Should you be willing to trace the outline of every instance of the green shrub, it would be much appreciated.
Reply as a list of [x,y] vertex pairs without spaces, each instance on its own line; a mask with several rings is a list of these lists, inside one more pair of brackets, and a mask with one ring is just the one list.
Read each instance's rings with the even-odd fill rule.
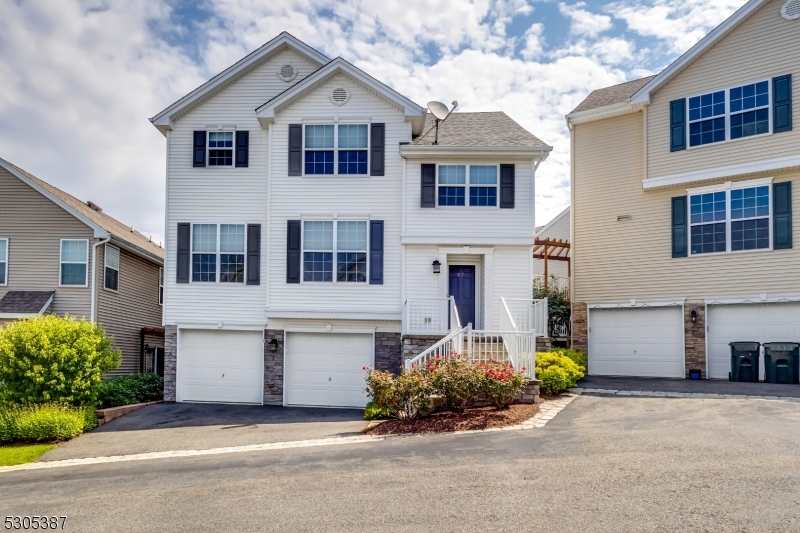
[[378,405],[373,401],[371,401],[365,406],[364,413],[364,418],[367,420],[377,420],[390,418],[389,411],[385,408]]
[[410,370],[405,370],[396,378],[389,372],[366,368],[367,394],[376,405],[387,410],[390,416],[401,419],[412,419],[417,417],[421,411],[426,411],[430,405],[431,397],[435,391],[428,373],[416,367]]
[[69,440],[96,426],[97,422],[92,408],[84,407],[75,407],[63,404],[31,404],[23,406],[12,406],[0,407],[0,443],[27,442],[55,442]]
[[541,382],[541,392],[548,394],[556,394],[572,387],[576,386],[578,381],[584,376],[584,369],[576,364],[570,357],[554,352],[540,352],[536,354],[536,376]]
[[120,351],[112,349],[112,339],[106,336],[104,330],[98,324],[69,317],[60,318],[52,314],[13,322],[0,329],[0,380],[4,385],[0,390],[0,403],[26,404],[31,403],[61,402],[79,406],[96,404],[103,374],[121,365]]
[[571,359],[578,366],[583,368],[583,372],[585,373],[588,363],[587,355],[584,353],[578,350],[567,348],[554,348],[550,353],[557,353],[565,356]]
[[468,407],[474,404],[483,388],[484,372],[479,366],[470,362],[461,356],[455,354],[449,357],[433,359],[427,363],[427,370],[430,374],[431,382],[436,392],[443,397],[446,407],[452,412],[462,412]]
[[102,382],[98,396],[98,407],[105,408],[162,400],[164,383],[163,378],[153,373],[142,373],[115,377]]
[[483,389],[488,398],[497,409],[502,409],[507,408],[517,395],[521,393],[528,382],[522,371],[514,369],[509,363],[497,361],[493,361],[487,364],[481,363],[478,366],[482,369],[484,374],[483,381]]

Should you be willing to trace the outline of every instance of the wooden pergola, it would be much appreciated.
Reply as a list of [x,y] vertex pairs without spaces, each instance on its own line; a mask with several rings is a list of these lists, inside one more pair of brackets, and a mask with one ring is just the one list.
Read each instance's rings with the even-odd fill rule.
[[535,238],[533,253],[533,259],[544,259],[544,288],[546,292],[548,288],[549,273],[548,270],[548,261],[552,260],[559,261],[567,261],[568,277],[571,277],[571,268],[570,245],[568,241]]

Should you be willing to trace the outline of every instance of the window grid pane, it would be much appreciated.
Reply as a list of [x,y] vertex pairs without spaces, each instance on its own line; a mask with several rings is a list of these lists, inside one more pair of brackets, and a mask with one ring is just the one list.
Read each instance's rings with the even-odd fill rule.
[[438,202],[440,206],[465,206],[465,187],[439,187],[438,192]]
[[84,240],[65,240],[61,242],[61,262],[80,263],[86,263],[88,251],[88,242]]
[[333,221],[304,221],[303,246],[304,250],[312,250],[333,251]]
[[726,193],[724,192],[709,193],[701,195],[695,195],[690,198],[690,222],[693,224],[726,220]]
[[691,123],[690,126],[690,146],[695,146],[725,141],[725,117]]
[[474,165],[470,167],[470,184],[476,184],[497,185],[497,167],[493,165]]
[[367,265],[366,262],[367,253],[337,253],[337,282],[366,282]]
[[6,262],[7,260],[8,247],[7,245],[8,241],[4,239],[3,239],[1,240],[0,241],[0,262]]
[[769,219],[767,218],[749,220],[735,221],[731,222],[731,247],[732,251],[748,250],[757,249],[769,248]]
[[209,166],[232,166],[232,150],[209,150]]
[[334,125],[307,125],[305,128],[305,148],[310,149],[334,149]]
[[730,89],[730,110],[732,113],[744,110],[760,107],[764,107],[769,105],[769,85],[767,81],[757,83],[738,87]]
[[735,139],[755,135],[763,134],[769,132],[769,108],[764,108],[753,111],[749,111],[731,116],[731,139]]
[[6,282],[6,272],[7,262],[5,261],[0,261],[0,285],[4,285]]
[[217,250],[217,224],[195,224],[193,227],[192,248],[193,252],[208,252],[215,253]]
[[497,191],[496,187],[470,187],[470,206],[496,206],[497,200]]
[[109,290],[118,291],[118,278],[119,274],[118,271],[107,266],[104,270],[104,287]]
[[466,166],[462,165],[439,165],[439,184],[446,185],[461,185],[466,183]]
[[367,151],[347,150],[340,150],[338,153],[338,174],[346,174],[367,175]]
[[192,277],[192,281],[197,282],[216,282],[216,254],[193,254]]
[[723,115],[725,114],[725,91],[719,91],[695,97],[689,98],[689,120],[692,121]]
[[62,263],[61,268],[61,285],[86,285],[86,264],[66,263]]
[[337,224],[337,251],[348,251],[359,252],[367,250],[367,225],[366,221],[339,221]]
[[756,187],[731,191],[731,220],[746,218],[765,217],[769,216],[769,186]]
[[334,153],[331,149],[330,151],[305,151],[305,174],[310,175],[332,175],[334,170],[333,160],[334,162]]
[[233,148],[233,132],[209,132],[209,148]]
[[333,252],[304,252],[304,281],[332,282],[333,276],[333,265],[332,267],[333,256]]
[[245,249],[245,225],[220,224],[220,253],[244,253]]
[[220,282],[243,283],[244,281],[244,254],[220,254]]
[[119,270],[119,258],[120,252],[118,248],[111,246],[106,245],[105,250],[105,257],[104,261],[107,268],[111,268],[115,270]]
[[356,125],[338,125],[338,149],[367,149],[368,145],[367,129],[367,125],[360,124]]
[[691,226],[691,253],[696,254],[722,252],[726,252],[726,223],[719,223]]

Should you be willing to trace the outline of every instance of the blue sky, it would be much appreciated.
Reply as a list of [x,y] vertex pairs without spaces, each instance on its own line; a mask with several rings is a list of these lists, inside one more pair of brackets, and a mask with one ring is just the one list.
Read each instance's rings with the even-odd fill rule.
[[144,0],[137,2],[102,0],[0,0],[0,80],[0,156],[81,198],[99,203],[108,213],[161,241],[163,237],[165,140],[148,122],[148,118],[285,29],[331,57],[341,56],[424,106],[428,100],[459,101],[461,111],[503,110],[555,149],[537,173],[537,224],[544,224],[569,203],[569,138],[563,117],[594,89],[658,72],[743,4],[744,0],[541,1],[535,0],[225,0],[192,2],[187,0]]

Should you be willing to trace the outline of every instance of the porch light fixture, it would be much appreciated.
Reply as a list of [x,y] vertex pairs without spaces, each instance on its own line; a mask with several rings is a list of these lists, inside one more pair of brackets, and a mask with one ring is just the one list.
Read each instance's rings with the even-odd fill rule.
[[691,319],[692,323],[696,323],[698,314],[696,309],[693,309],[690,314]]
[[276,338],[272,338],[268,343],[270,352],[275,352],[277,349],[278,345],[278,341]]
[[433,273],[438,274],[441,272],[441,264],[437,259],[433,261],[432,265],[433,269]]

